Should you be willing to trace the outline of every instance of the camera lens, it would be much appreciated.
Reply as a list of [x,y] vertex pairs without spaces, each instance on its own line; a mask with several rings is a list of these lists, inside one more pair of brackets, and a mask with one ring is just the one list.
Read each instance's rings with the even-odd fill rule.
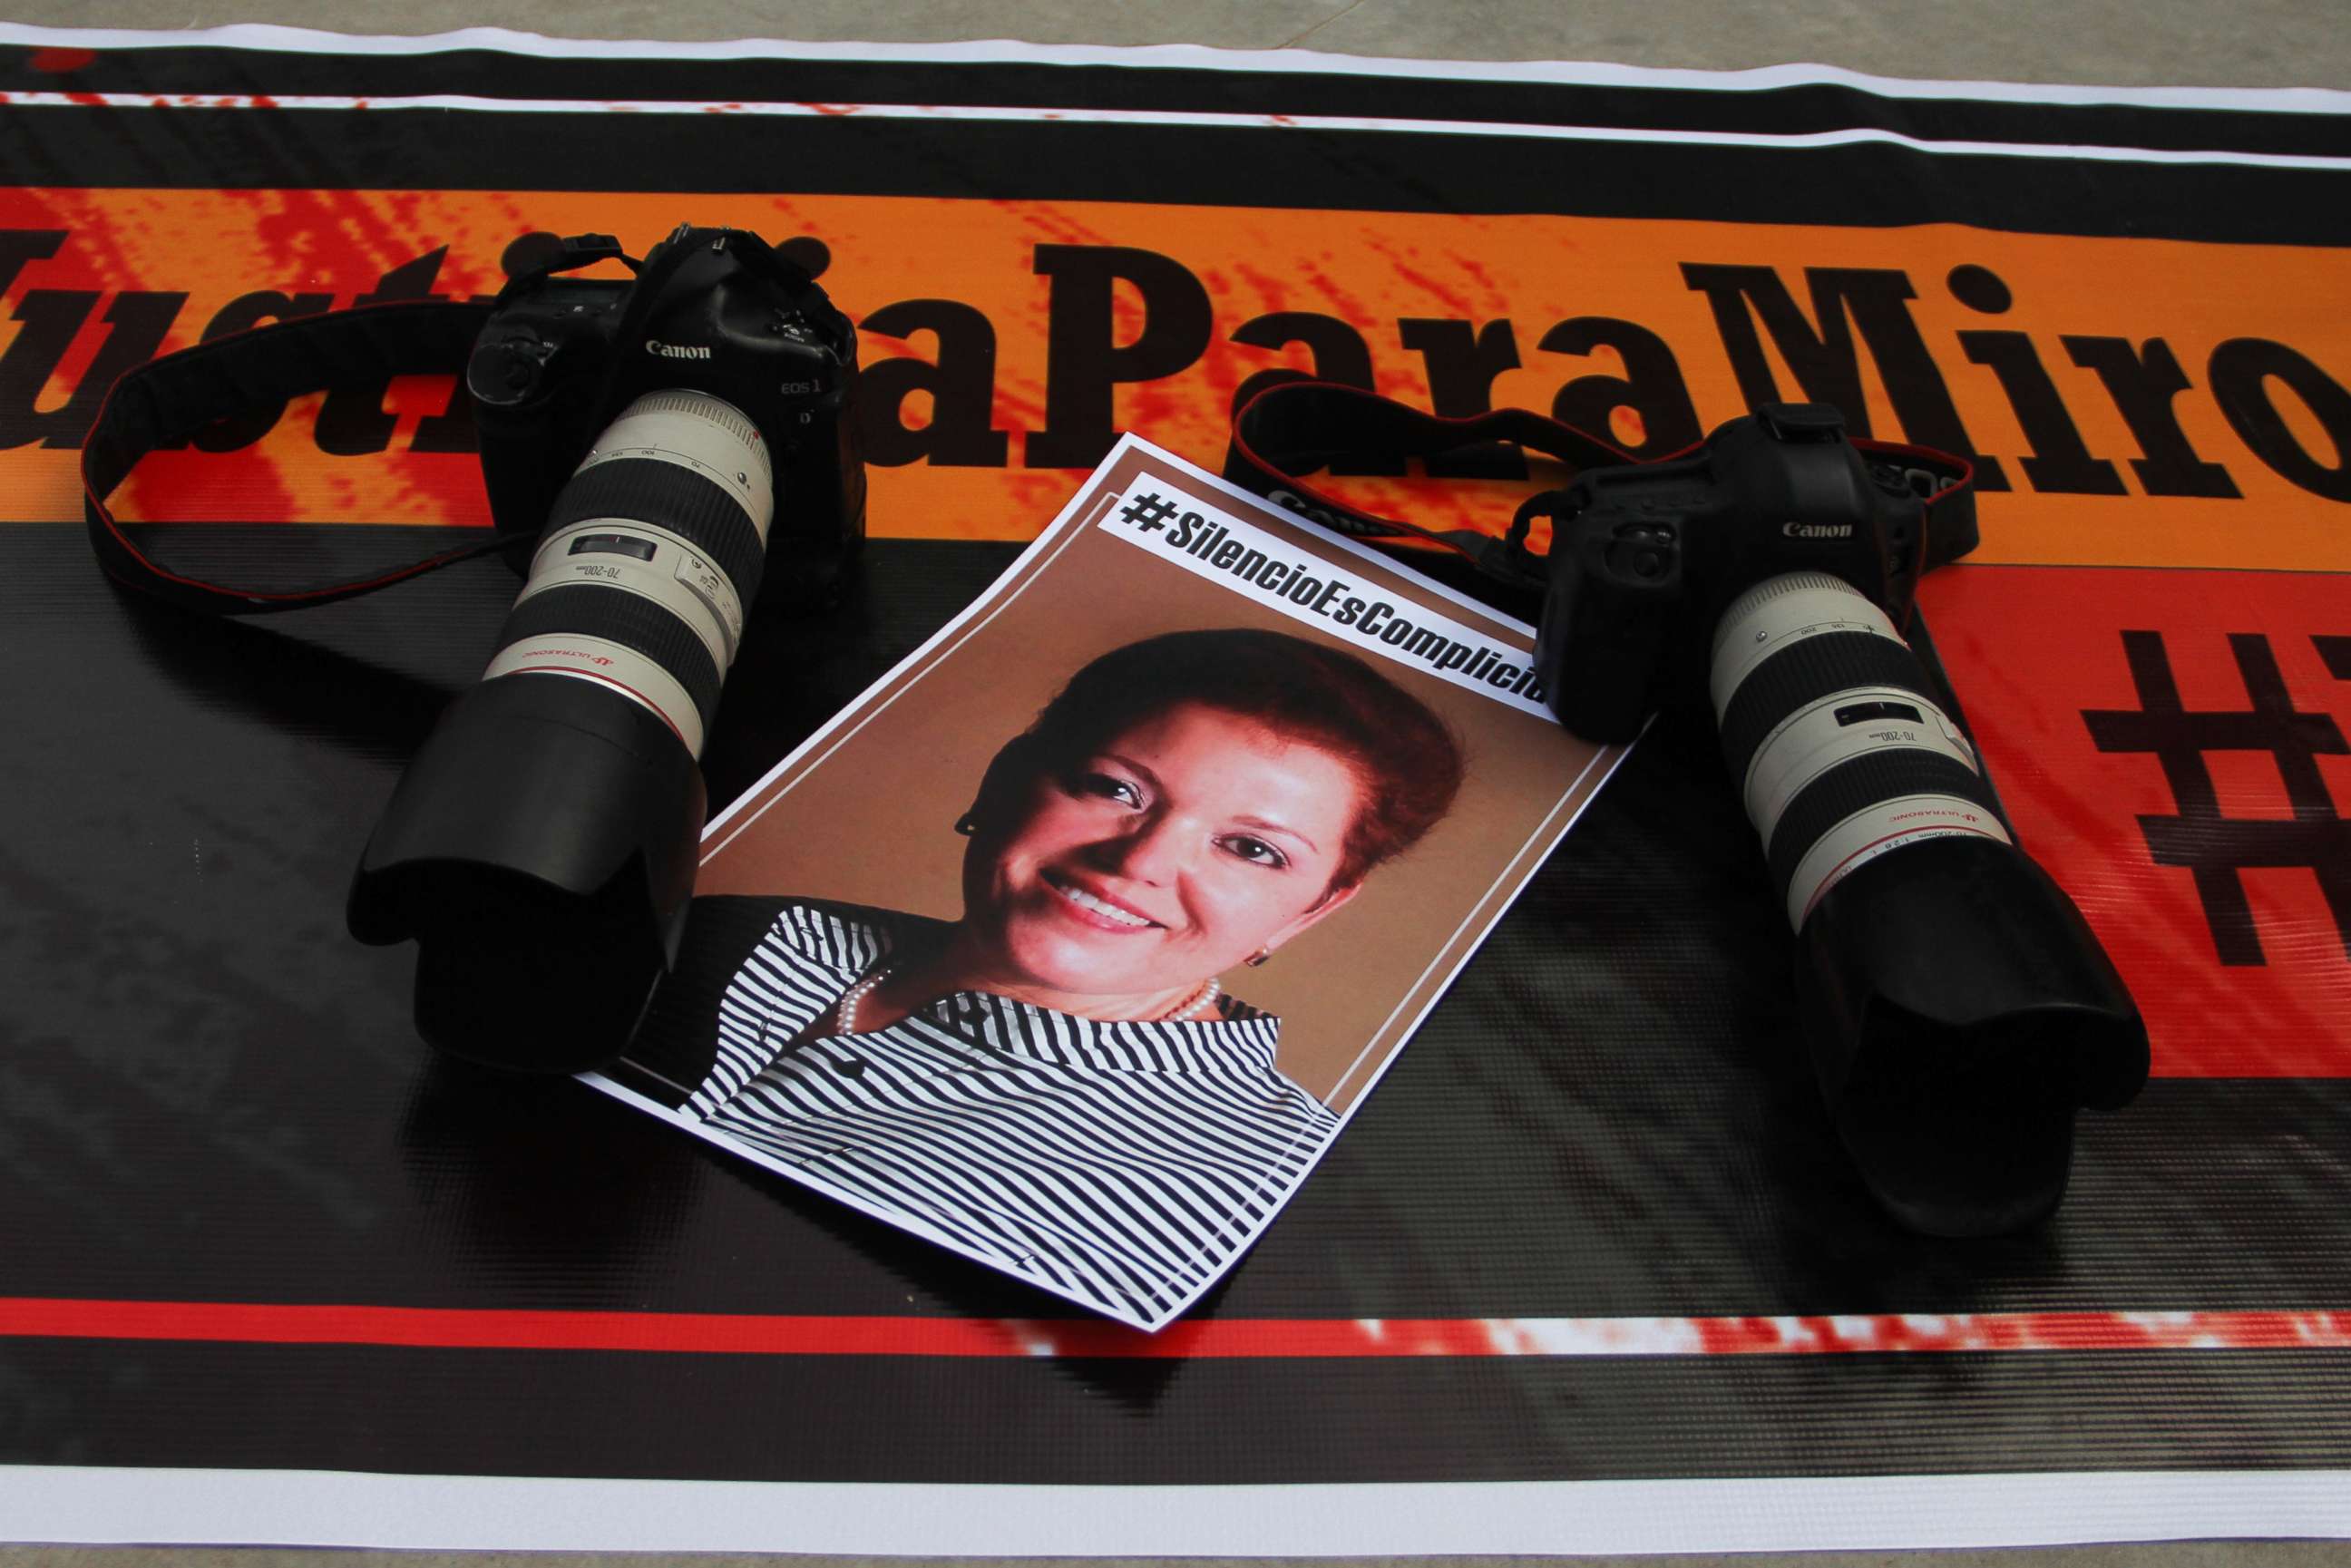
[[744,608],[757,594],[775,502],[769,456],[755,423],[730,403],[699,391],[667,389],[641,396],[604,430],[559,496],[538,542],[527,583],[506,622],[484,680],[534,673],[593,682],[649,708],[698,758],[743,630]]
[[1935,701],[1925,668],[1880,608],[1840,580],[1822,573],[1797,571],[1765,580],[1735,600],[1717,622],[1709,685],[1727,759],[1765,847],[1774,880],[1783,891],[1791,925],[1801,931],[1811,910],[1845,875],[1884,854],[1928,840],[1964,835],[2011,842],[1961,730]]

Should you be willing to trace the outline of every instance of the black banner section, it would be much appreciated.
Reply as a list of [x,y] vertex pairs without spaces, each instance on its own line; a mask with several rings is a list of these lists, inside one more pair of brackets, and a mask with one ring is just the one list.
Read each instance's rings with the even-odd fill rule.
[[[293,612],[266,629],[190,618],[107,586],[77,528],[0,530],[0,615],[21,634],[16,678],[42,695],[40,731],[0,763],[0,783],[26,818],[58,825],[0,843],[0,929],[12,978],[0,1001],[0,1233],[12,1238],[0,1295],[779,1313],[1059,1315],[1054,1302],[737,1165],[575,1084],[486,1081],[434,1061],[410,1031],[405,956],[350,943],[339,918],[351,865],[408,753],[488,654],[516,579],[486,560],[338,609]],[[1702,714],[1662,722],[1463,975],[1288,1213],[1204,1311],[1222,1317],[1418,1318],[2326,1307],[2351,1299],[2351,1247],[2314,1231],[2310,1193],[2333,1190],[2333,1152],[2351,1146],[2351,1082],[2158,1080],[2126,1114],[2085,1117],[2073,1194],[2048,1229],[1957,1245],[1907,1235],[1876,1211],[1833,1138],[1797,1035],[1785,921]],[[847,604],[756,622],[722,704],[709,764],[713,799],[726,799],[980,591],[1014,548],[878,540]],[[307,528],[310,571],[415,552],[432,530]],[[258,550],[284,530],[204,530]]]
[[892,59],[788,59],[536,56],[472,48],[404,54],[316,54],[189,47],[98,49],[0,47],[0,93],[69,92],[145,96],[350,97],[376,100],[450,94],[496,99],[987,107],[1559,125],[1794,137],[1870,127],[1919,140],[2292,155],[2351,156],[2351,126],[2336,114],[2232,108],[2013,101],[1958,92],[1881,93],[1823,81],[1756,89],[1733,78],[1722,88],[1469,78],[1320,69],[1217,70],[1155,66]]
[[2351,216],[2335,198],[2341,170],[2215,162],[2154,162],[1988,154],[1930,154],[1880,143],[1794,148],[1542,137],[1063,121],[958,120],[949,137],[930,119],[826,114],[495,112],[62,105],[0,107],[0,160],[25,186],[83,187],[659,191],[683,193],[782,193],[1206,204],[1289,209],[1574,215],[1880,227],[1943,222],[2019,232],[2291,245],[2351,244]]
[[[2342,1469],[2351,1457],[2339,1413],[2351,1396],[2351,1358],[2328,1351],[2039,1353],[1948,1355],[1083,1362],[465,1352],[37,1340],[0,1343],[0,1461],[735,1480],[1047,1484],[1263,1484],[1859,1476],[2109,1469]],[[2164,1391],[2162,1418],[2148,1418],[2148,1389]]]

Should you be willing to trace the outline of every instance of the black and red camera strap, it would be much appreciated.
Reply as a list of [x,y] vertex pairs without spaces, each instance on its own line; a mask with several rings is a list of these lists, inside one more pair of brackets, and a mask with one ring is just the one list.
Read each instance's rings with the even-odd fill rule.
[[[111,388],[82,447],[85,525],[100,564],[116,580],[179,606],[218,615],[251,615],[322,604],[365,594],[455,562],[514,549],[532,536],[503,533],[362,577],[297,591],[241,588],[169,569],[152,559],[110,511],[108,499],[143,456],[185,445],[218,422],[272,414],[292,398],[348,384],[381,384],[391,377],[463,373],[474,340],[497,307],[494,300],[390,302],[274,322],[162,356],[122,375]],[[1228,481],[1361,539],[1426,541],[1465,555],[1489,577],[1519,588],[1541,589],[1543,563],[1526,545],[1533,518],[1559,515],[1567,492],[1546,489],[1521,501],[1506,532],[1433,528],[1368,511],[1306,476],[1327,469],[1405,458],[1431,459],[1504,444],[1553,459],[1573,473],[1639,462],[1611,441],[1526,409],[1503,409],[1459,418],[1431,414],[1349,384],[1301,381],[1269,387],[1236,413],[1224,470]],[[1937,566],[1972,549],[1976,536],[1969,462],[1932,449],[1863,438],[1852,442],[1866,459],[1909,474],[1930,508],[1925,565]]]
[[[1227,481],[1361,539],[1421,540],[1458,551],[1499,581],[1540,591],[1548,580],[1542,559],[1527,547],[1533,518],[1561,516],[1569,497],[1565,488],[1546,489],[1520,502],[1508,530],[1499,536],[1479,529],[1436,529],[1368,511],[1305,476],[1350,466],[1362,469],[1399,457],[1438,458],[1504,444],[1555,460],[1572,474],[1646,461],[1674,461],[1698,450],[1701,443],[1656,459],[1637,459],[1607,439],[1529,410],[1506,409],[1458,417],[1434,415],[1349,384],[1298,380],[1266,388],[1237,411],[1223,473]],[[1868,463],[1889,468],[1925,500],[1929,514],[1923,567],[1937,567],[1967,553],[1977,542],[1970,461],[1932,448],[1855,437],[1851,444]]]
[[221,421],[274,414],[291,398],[350,384],[380,384],[389,377],[462,373],[474,340],[493,310],[491,301],[393,301],[274,322],[164,355],[126,372],[113,383],[83,444],[81,463],[85,522],[103,570],[121,582],[181,607],[222,616],[266,613],[352,598],[455,562],[509,548],[509,538],[474,542],[365,577],[295,591],[269,591],[214,582],[164,567],[152,559],[110,511],[107,501],[137,463],[151,453],[181,448]]
[[[162,355],[121,375],[111,387],[84,442],[80,464],[86,527],[101,567],[117,580],[175,605],[210,614],[241,616],[292,610],[356,597],[460,561],[534,543],[537,530],[509,531],[353,579],[293,591],[235,587],[165,567],[152,558],[115,516],[108,501],[140,460],[155,452],[183,448],[209,428],[235,421],[274,418],[289,399],[345,386],[381,386],[395,376],[465,375],[473,345],[486,325],[513,297],[549,276],[613,261],[642,276],[646,265],[608,235],[583,233],[549,246],[537,266],[515,273],[495,298],[383,302],[272,322]],[[805,267],[749,234],[731,235],[736,255],[753,269],[796,294],[809,291],[826,310],[831,308]],[[639,325],[651,296],[633,295],[621,336]]]

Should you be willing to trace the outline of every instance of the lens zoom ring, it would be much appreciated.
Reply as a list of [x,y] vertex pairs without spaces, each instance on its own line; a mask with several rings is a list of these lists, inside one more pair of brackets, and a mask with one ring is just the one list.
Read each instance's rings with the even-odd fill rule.
[[704,643],[678,615],[655,601],[623,589],[602,585],[582,584],[550,588],[520,600],[507,616],[498,642],[501,650],[525,639],[569,633],[601,638],[645,655],[679,681],[694,700],[706,731],[713,725],[723,678]]
[[601,463],[569,480],[557,498],[548,527],[549,533],[582,521],[609,517],[631,519],[667,529],[688,540],[724,572],[747,607],[757,596],[765,559],[764,546],[739,500],[714,480],[681,465],[657,459],[618,458]]
[[1856,687],[1886,685],[1936,700],[1923,667],[1914,652],[1882,636],[1863,632],[1831,632],[1799,640],[1767,658],[1743,679],[1720,718],[1720,732],[1724,755],[1734,777],[1744,777],[1758,747],[1778,724],[1818,699]]
[[1836,824],[1874,803],[1922,794],[1949,795],[1979,805],[1993,821],[2001,820],[1988,787],[1973,770],[1952,758],[1928,750],[1906,748],[1865,754],[1836,764],[1802,788],[1786,807],[1771,836],[1768,860],[1774,883],[1785,894],[1804,854]]

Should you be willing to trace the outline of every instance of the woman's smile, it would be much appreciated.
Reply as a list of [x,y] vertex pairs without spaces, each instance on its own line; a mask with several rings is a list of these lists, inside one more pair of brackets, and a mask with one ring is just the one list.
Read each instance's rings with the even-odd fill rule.
[[1117,931],[1147,930],[1159,924],[1104,895],[1091,892],[1050,869],[1040,872],[1040,880],[1088,924],[1098,924]]
[[1217,708],[1186,703],[1139,722],[1087,754],[1049,766],[978,832],[966,867],[967,956],[1011,994],[1070,1008],[1183,995],[1264,949],[1279,946],[1345,902],[1353,890],[1333,886],[1363,793],[1353,766],[1333,752]]

